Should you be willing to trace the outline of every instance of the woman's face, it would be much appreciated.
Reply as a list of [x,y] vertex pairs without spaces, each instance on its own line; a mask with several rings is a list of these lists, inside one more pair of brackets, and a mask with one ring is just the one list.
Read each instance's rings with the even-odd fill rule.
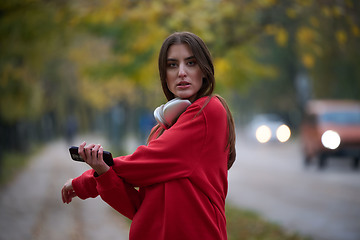
[[166,79],[167,85],[170,91],[177,97],[190,100],[192,102],[196,100],[196,94],[200,89],[202,85],[202,80],[204,76],[190,48],[187,44],[174,44],[169,48],[167,56],[167,62]]

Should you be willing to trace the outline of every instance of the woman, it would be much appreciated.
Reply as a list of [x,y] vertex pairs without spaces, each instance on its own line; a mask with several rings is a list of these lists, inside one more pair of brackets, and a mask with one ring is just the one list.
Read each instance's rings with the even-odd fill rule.
[[69,203],[75,195],[82,199],[100,196],[103,200],[123,215],[133,220],[131,225],[129,238],[134,240],[143,239],[188,239],[203,239],[210,240],[227,239],[225,211],[225,200],[227,192],[227,171],[235,161],[235,135],[233,119],[225,102],[221,97],[212,95],[215,83],[213,66],[210,53],[202,40],[194,34],[187,32],[173,33],[164,42],[159,53],[159,70],[162,87],[166,98],[170,100],[176,97],[190,100],[192,104],[180,116],[174,125],[167,130],[163,129],[159,125],[155,126],[150,134],[147,145],[138,147],[133,154],[116,158],[112,167],[107,166],[102,159],[103,151],[102,146],[92,144],[85,147],[86,143],[80,144],[79,153],[92,168],[80,176],[67,182],[62,189],[63,203]]

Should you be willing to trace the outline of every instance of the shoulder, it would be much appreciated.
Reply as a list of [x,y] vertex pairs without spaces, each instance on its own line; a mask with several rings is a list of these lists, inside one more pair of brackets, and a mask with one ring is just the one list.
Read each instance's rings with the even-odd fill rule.
[[[215,96],[207,96],[198,99],[189,106],[183,114],[181,114],[177,122],[174,126],[176,125],[180,127],[185,123],[190,123],[192,127],[196,126],[197,127],[202,126],[209,127],[209,124],[213,126],[214,125],[210,123],[218,123],[222,124],[223,121],[226,120],[226,111],[223,106],[219,99]],[[199,124],[193,124],[197,122]]]
[[224,107],[220,101],[216,96],[207,96],[197,100],[189,106],[187,111],[191,112],[192,117],[192,121],[200,121],[205,123],[205,128],[217,129],[221,128],[227,124],[227,115],[226,111]]
[[194,107],[202,111],[207,115],[213,115],[211,114],[220,115],[218,114],[222,115],[225,114],[226,116],[226,111],[224,107],[220,101],[216,96],[205,96],[207,97],[203,97],[195,101],[192,105],[194,105]]

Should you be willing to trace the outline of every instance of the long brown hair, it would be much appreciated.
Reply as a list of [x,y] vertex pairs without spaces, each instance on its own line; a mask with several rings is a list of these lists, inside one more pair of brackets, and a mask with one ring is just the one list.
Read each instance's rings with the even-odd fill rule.
[[[159,71],[162,88],[167,100],[175,98],[174,94],[169,89],[166,82],[167,62],[168,49],[174,44],[187,44],[194,55],[199,66],[204,75],[202,86],[196,95],[196,99],[206,96],[209,96],[209,98],[200,111],[205,107],[210,100],[215,86],[214,68],[211,55],[206,45],[201,38],[194,34],[189,32],[177,32],[172,34],[164,41],[160,50],[158,62]],[[228,141],[225,149],[229,149],[229,154],[227,166],[229,170],[234,162],[236,157],[235,142],[235,127],[233,118],[231,113],[225,100],[218,95],[215,95],[220,101],[224,107],[227,113],[228,131]],[[151,132],[148,138],[148,143],[158,129],[159,129],[161,125],[157,125]],[[156,137],[159,137],[166,129],[161,129]]]

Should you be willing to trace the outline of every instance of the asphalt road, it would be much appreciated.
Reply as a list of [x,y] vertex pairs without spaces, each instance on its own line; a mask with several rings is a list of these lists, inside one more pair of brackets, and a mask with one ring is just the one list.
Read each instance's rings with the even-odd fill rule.
[[330,159],[328,166],[325,170],[319,171],[314,165],[307,170],[302,164],[301,152],[297,139],[285,144],[258,144],[243,138],[240,132],[237,141],[237,159],[229,174],[229,188],[228,201],[238,206],[254,210],[264,217],[283,226],[288,230],[298,232],[312,237],[317,240],[360,240],[360,171],[353,171],[350,166],[350,159]]
[[[315,240],[360,240],[360,171],[353,171],[350,167],[350,161],[330,161],[328,168],[323,171],[318,171],[315,167],[305,170],[302,165],[299,144],[295,141],[281,145],[277,144],[259,145],[243,140],[240,133],[237,140],[237,159],[229,174],[229,188],[228,201],[238,206],[254,210],[267,219],[278,223],[289,230],[312,236]],[[0,190],[0,240],[21,240],[26,239],[47,240],[68,239],[72,240],[113,239],[128,239],[128,224],[124,218],[105,203],[100,198],[84,200],[76,199],[69,205],[63,204],[61,200],[60,190],[67,179],[79,175],[88,168],[82,163],[73,162],[69,157],[67,150],[67,146],[64,141],[57,141],[48,144],[32,158],[27,167],[19,173],[15,180]],[[106,143],[98,138],[90,137],[84,139],[90,142],[101,142],[106,150]]]
[[[71,161],[67,150],[67,146],[64,141],[57,141],[48,144],[37,154],[33,157],[26,168],[19,173],[17,177],[13,181],[0,191],[0,240],[77,240],[116,239],[123,240],[128,239],[128,225],[123,217],[101,200],[99,197],[95,199],[89,199],[84,201],[77,198],[68,205],[62,203],[61,196],[61,189],[67,179],[75,177],[79,175],[84,171],[88,169],[85,164]],[[97,138],[86,138],[89,142],[103,142]],[[96,141],[91,141],[91,139],[96,139]]]

